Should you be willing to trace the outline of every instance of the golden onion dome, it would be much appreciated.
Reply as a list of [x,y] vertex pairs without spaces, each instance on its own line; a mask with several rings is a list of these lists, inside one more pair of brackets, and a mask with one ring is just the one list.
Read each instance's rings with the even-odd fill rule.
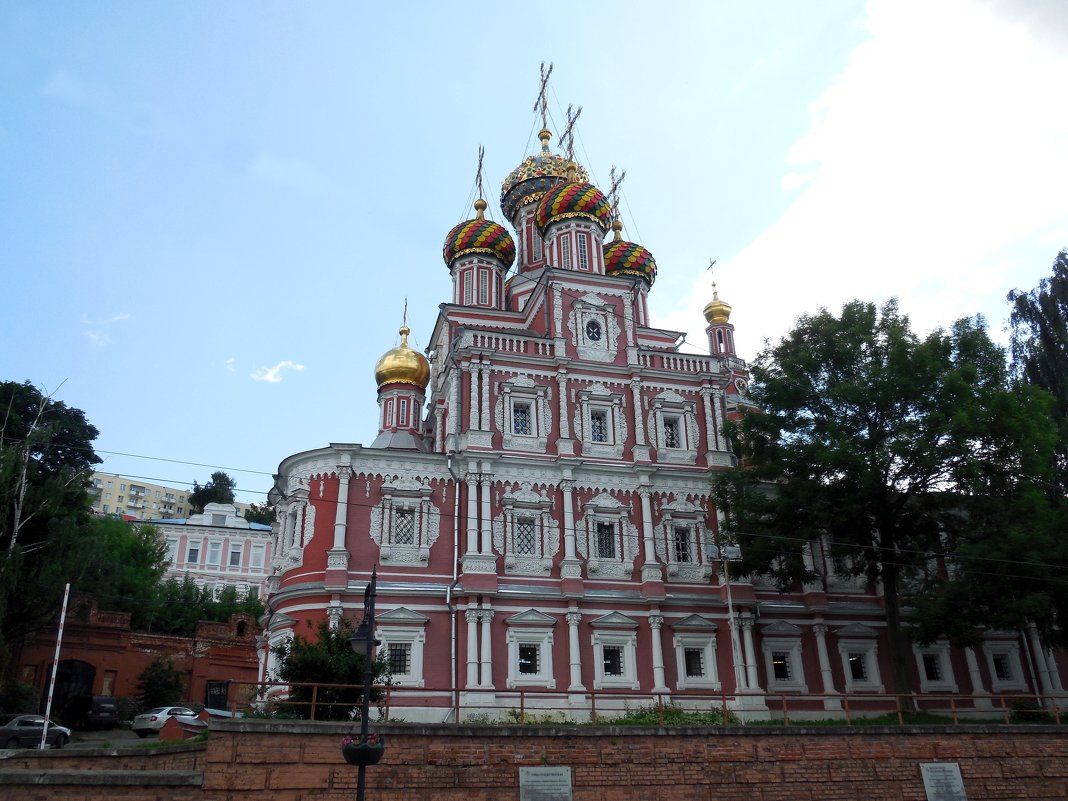
[[422,354],[412,350],[407,343],[410,330],[405,324],[399,329],[401,344],[385,353],[378,361],[375,368],[375,379],[379,388],[387,384],[402,383],[414,385],[424,390],[429,382],[430,372],[429,362]]
[[719,299],[715,283],[713,283],[713,300],[705,306],[703,313],[706,320],[709,324],[720,324],[728,322],[732,309],[731,305]]

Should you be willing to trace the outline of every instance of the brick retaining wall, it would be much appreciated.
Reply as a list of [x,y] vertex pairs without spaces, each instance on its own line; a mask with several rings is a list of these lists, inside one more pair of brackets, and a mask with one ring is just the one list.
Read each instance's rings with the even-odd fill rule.
[[[1068,728],[1043,726],[858,728],[717,727],[685,729],[574,727],[419,726],[396,724],[377,727],[388,739],[384,761],[368,769],[367,800],[371,801],[519,801],[518,767],[571,766],[574,801],[836,801],[850,799],[926,800],[919,767],[922,762],[956,762],[960,767],[969,800],[1019,798],[1037,801],[1068,798]],[[343,762],[338,744],[346,725],[303,722],[213,721],[207,746],[182,746],[187,749],[202,748],[200,769],[158,769],[163,763],[143,754],[141,767],[131,755],[100,757],[94,768],[81,767],[86,757],[70,751],[21,755],[0,765],[0,799],[144,801],[161,798],[193,801],[353,801],[357,769]],[[200,778],[201,785],[114,786],[104,793],[102,786],[31,786],[30,775],[56,770],[74,779],[80,771],[115,770],[120,763],[131,777],[153,768],[175,780],[182,776]]]

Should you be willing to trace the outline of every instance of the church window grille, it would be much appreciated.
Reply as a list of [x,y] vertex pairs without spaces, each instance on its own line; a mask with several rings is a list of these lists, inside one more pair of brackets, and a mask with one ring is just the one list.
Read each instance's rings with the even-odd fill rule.
[[532,229],[531,237],[533,248],[532,246],[533,261],[540,261],[543,256],[543,245],[541,237]]
[[520,644],[518,647],[518,665],[519,673],[525,675],[536,675],[540,673],[540,649],[538,644]]
[[942,681],[943,677],[941,661],[937,653],[923,653],[922,659],[925,675],[928,681],[936,682]]
[[489,280],[489,271],[482,268],[479,272],[479,304],[484,306],[489,304],[489,293],[490,289]]
[[596,531],[597,535],[596,548],[597,557],[601,559],[615,559],[617,556],[617,542],[616,527],[614,523],[598,522]]
[[515,553],[522,555],[536,555],[537,551],[537,528],[534,518],[522,517],[516,519],[515,544]]
[[388,654],[390,674],[394,676],[408,676],[411,672],[412,643],[390,643],[388,646]]
[[591,438],[594,443],[609,443],[608,416],[606,411],[593,411],[591,414]]
[[585,271],[589,271],[588,239],[580,234],[577,239],[577,248],[579,269]]
[[771,658],[774,679],[777,681],[790,681],[793,679],[791,665],[790,653],[786,651],[773,651]]
[[405,427],[408,423],[408,403],[407,399],[401,399],[399,402],[399,415],[398,424]]
[[415,541],[415,515],[413,510],[403,509],[399,509],[395,511],[395,516],[393,534],[393,543],[399,545],[412,545]]
[[567,235],[563,235],[560,240],[561,267],[567,269],[571,269],[571,246],[570,237]]
[[531,414],[531,406],[530,402],[516,401],[513,404],[513,433],[515,434],[528,436],[532,435]]
[[596,320],[591,320],[586,323],[585,330],[587,340],[591,342],[599,342],[602,337],[602,330],[600,322]]
[[472,305],[472,288],[471,284],[472,278],[471,271],[465,271],[462,276],[463,296],[463,301],[464,305]]
[[705,676],[704,648],[684,648],[685,674],[687,678],[701,678]]
[[675,526],[673,532],[673,541],[675,561],[681,563],[689,563],[694,561],[693,545],[691,536],[692,532],[690,528],[685,526]]
[[606,677],[622,677],[624,673],[623,647],[606,645],[602,647],[603,663],[603,672]]
[[680,427],[680,420],[676,417],[665,417],[663,422],[664,434],[664,444],[665,448],[678,449],[682,448],[682,441]]

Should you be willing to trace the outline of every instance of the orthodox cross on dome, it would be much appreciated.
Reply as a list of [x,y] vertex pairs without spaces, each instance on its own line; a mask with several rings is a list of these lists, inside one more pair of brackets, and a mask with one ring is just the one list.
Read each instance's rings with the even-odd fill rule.
[[583,108],[579,106],[576,112],[572,113],[572,106],[569,105],[566,112],[567,121],[566,126],[560,138],[561,144],[565,144],[566,156],[569,161],[574,161],[574,126],[582,112]]
[[547,71],[543,61],[540,67],[541,81],[538,96],[533,108],[535,112],[539,111],[539,106],[542,119],[542,128],[547,129],[547,85],[554,65],[551,61]]
[[402,319],[402,326],[406,327],[407,309],[408,302],[406,296],[404,300],[404,305]]
[[613,221],[619,220],[619,189],[626,175],[626,171],[622,170],[617,177],[615,165],[610,168],[610,179],[611,183],[609,191],[609,196],[611,203]]
[[478,160],[476,176],[476,187],[479,199],[485,198],[485,193],[483,183],[483,171],[484,147],[480,145],[478,153]]

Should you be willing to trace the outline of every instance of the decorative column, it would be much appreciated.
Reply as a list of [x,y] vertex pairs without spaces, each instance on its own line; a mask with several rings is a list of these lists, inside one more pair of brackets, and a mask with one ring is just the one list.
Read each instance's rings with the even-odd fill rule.
[[478,678],[478,638],[477,625],[481,614],[477,609],[469,608],[465,613],[467,624],[467,637],[466,660],[467,667],[466,688],[471,689],[476,689],[479,683]]
[[[455,437],[459,431],[459,423],[461,411],[460,394],[461,374],[459,366],[454,366],[450,374],[449,395],[450,399],[447,419],[448,423],[446,435]],[[454,443],[451,447],[455,447]]]
[[485,430],[490,430],[490,415],[489,411],[490,389],[490,381],[491,365],[483,363],[480,368],[481,380],[481,412],[480,429]]
[[579,639],[579,625],[581,621],[582,615],[573,609],[567,613],[565,618],[568,625],[570,681],[568,692],[582,692],[586,689],[582,683],[581,676],[581,657]]
[[477,474],[468,474],[465,481],[467,489],[466,553],[468,554],[479,554],[478,523],[477,488]]
[[757,674],[754,645],[752,633],[754,621],[751,615],[745,614],[740,617],[740,623],[743,635],[746,683],[749,690],[760,690]]
[[349,483],[352,472],[351,468],[344,466],[338,466],[337,471],[339,479],[339,485],[334,528],[333,550],[340,549],[344,550],[345,546],[347,523],[347,512]]
[[491,511],[492,481],[488,473],[482,473],[480,482],[481,490],[481,510],[480,531],[481,535],[480,554],[492,554],[492,524]]
[[665,682],[665,672],[661,636],[661,629],[665,618],[656,609],[648,618],[651,637],[653,674],[654,678],[654,686],[651,692],[658,693],[668,693],[669,689]]
[[702,386],[699,391],[702,401],[704,414],[706,434],[706,446],[709,451],[720,450],[718,446],[718,432],[714,421],[711,399],[712,389],[708,386]]
[[1045,650],[1046,663],[1048,667],[1052,690],[1055,694],[1062,694],[1064,691],[1056,661],[1053,651],[1050,647]]
[[439,405],[434,408],[435,422],[435,452],[444,452],[444,435],[445,433],[443,429],[444,407]]
[[1034,658],[1033,660],[1035,664],[1039,677],[1042,695],[1050,695],[1052,691],[1049,672],[1049,668],[1045,658],[1044,651],[1035,626],[1036,625],[1032,624],[1027,626],[1027,635]]
[[633,456],[636,461],[649,461],[651,457],[651,449],[647,442],[645,425],[642,417],[641,390],[641,380],[637,377],[633,377],[630,381],[633,405],[633,420],[635,435],[635,444],[633,450]]
[[[825,697],[839,694],[835,688],[827,646],[826,638],[828,627],[822,622],[817,622],[812,628],[816,641],[821,678],[822,690]],[[841,708],[840,700],[833,698],[824,698],[824,707],[828,710]]]
[[480,686],[484,689],[493,689],[492,669],[491,634],[491,622],[494,614],[489,605],[484,603],[480,616],[481,620],[481,647]]
[[726,450],[727,446],[722,437],[722,433],[724,423],[722,413],[722,406],[723,390],[720,388],[716,388],[713,393],[713,417],[715,424],[715,441],[717,450]]
[[974,647],[968,646],[963,648],[972,689],[972,696],[980,696],[974,698],[973,703],[976,708],[992,708],[992,703],[990,699],[982,696],[988,696],[989,692],[984,687]]
[[648,486],[638,486],[642,519],[643,547],[644,563],[642,569],[642,581],[661,581],[663,577],[662,569],[656,558],[653,530],[650,496],[651,492]]
[[565,559],[573,560],[577,558],[576,537],[573,498],[573,481],[567,480],[560,482],[560,487],[563,497],[563,512]]
[[478,390],[479,380],[478,382],[479,372],[478,365],[470,364],[463,369],[468,373],[470,382],[469,391],[469,429],[474,430],[479,430],[479,412],[480,406]]
[[336,631],[340,625],[340,621],[343,615],[343,610],[338,600],[332,600],[326,611],[328,619],[328,625],[330,630]]
[[559,399],[559,430],[561,439],[569,439],[571,435],[570,433],[567,391],[567,371],[562,369],[557,373],[556,380],[558,385]]

